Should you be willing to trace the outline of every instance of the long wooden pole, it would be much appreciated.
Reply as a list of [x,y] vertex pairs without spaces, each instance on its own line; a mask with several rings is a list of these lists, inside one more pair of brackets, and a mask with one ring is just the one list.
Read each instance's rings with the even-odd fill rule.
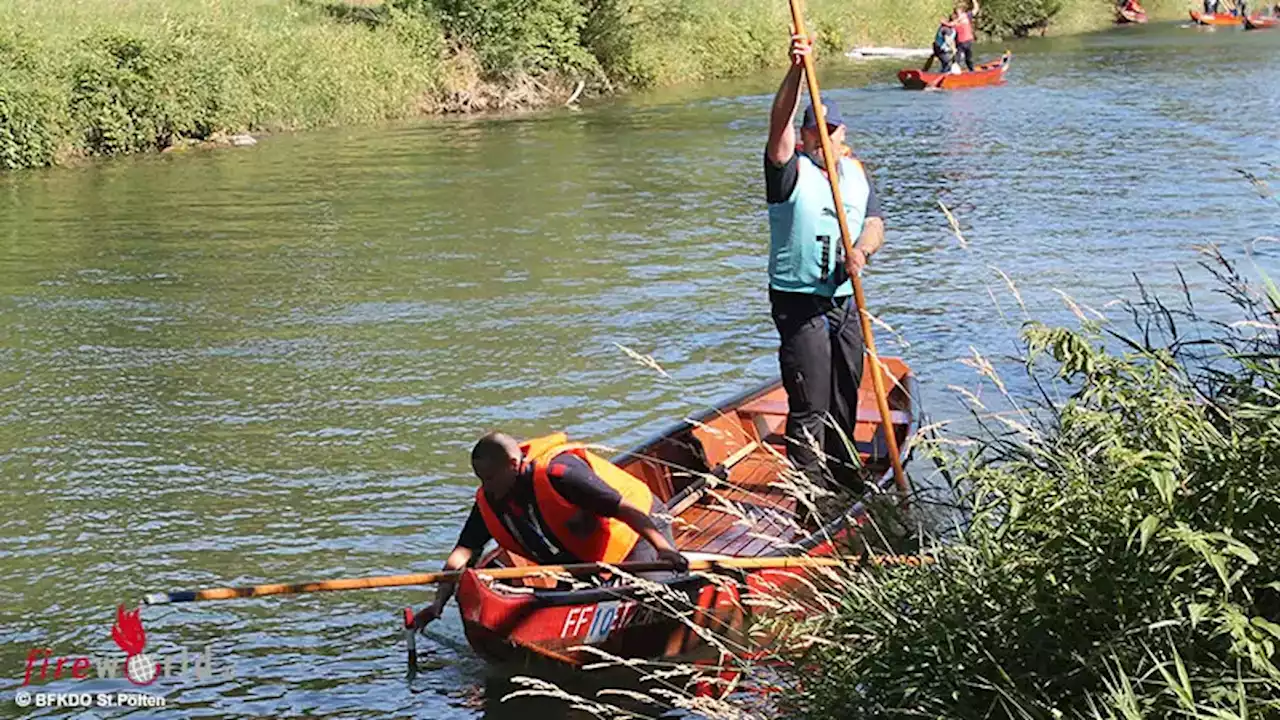
[[[888,400],[883,370],[873,337],[872,326],[860,277],[855,274],[851,279],[866,349],[870,361],[874,392],[898,489],[905,496],[909,491],[908,481],[902,464]],[[839,186],[838,172],[830,170],[838,167],[837,159],[832,147],[813,58],[811,54],[805,54],[803,61],[810,97],[814,107],[825,167],[829,169],[827,173],[846,257],[853,254],[853,242]],[[800,0],[789,0],[795,34],[808,38]]]
[[[149,605],[332,591],[428,585],[446,581],[456,581],[463,571],[439,571],[428,573],[343,579],[292,584],[273,584],[148,594],[143,601]],[[871,556],[865,559],[855,556],[824,557],[786,556],[782,557],[703,559],[688,561],[689,570],[799,568],[864,564],[878,565],[887,564],[917,565],[927,561],[915,556]],[[671,569],[671,564],[663,562],[630,562],[608,566],[598,563],[547,566],[543,565],[479,570],[480,575],[495,579],[514,579],[543,575],[577,575],[597,573],[613,568],[632,573]]]

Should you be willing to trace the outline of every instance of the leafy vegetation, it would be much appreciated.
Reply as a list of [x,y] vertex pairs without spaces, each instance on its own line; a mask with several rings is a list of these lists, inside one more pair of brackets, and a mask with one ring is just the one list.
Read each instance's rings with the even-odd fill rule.
[[[1264,275],[1262,288],[1252,286],[1216,251],[1206,263],[1241,313],[1232,323],[1200,317],[1189,291],[1175,308],[1145,294],[1130,310],[1138,331],[1133,338],[1083,311],[1080,330],[1029,324],[1025,330],[1027,372],[1045,392],[1040,407],[983,415],[988,434],[977,450],[951,461],[951,474],[970,521],[957,538],[933,551],[937,562],[928,568],[880,570],[842,586],[836,613],[802,626],[800,636],[822,637],[794,667],[797,690],[788,699],[801,717],[1116,718],[1176,717],[1234,719],[1280,714],[1280,357],[1280,293]],[[1069,397],[1052,402],[1055,384],[1069,387]]]

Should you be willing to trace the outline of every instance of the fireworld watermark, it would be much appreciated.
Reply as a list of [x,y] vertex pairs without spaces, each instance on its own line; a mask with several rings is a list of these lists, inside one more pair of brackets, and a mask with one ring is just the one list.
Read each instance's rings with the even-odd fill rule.
[[[55,656],[51,647],[34,647],[29,650],[22,673],[22,686],[58,680],[112,679],[123,678],[138,686],[149,686],[158,679],[185,678],[224,680],[234,678],[234,665],[216,662],[214,655],[207,646],[202,652],[194,654],[183,648],[179,653],[150,655],[146,651],[146,635],[140,617],[140,609],[129,612],[121,604],[110,635],[126,656]],[[34,704],[36,696],[74,696],[75,702],[89,698],[88,707],[103,707],[96,694],[74,693],[28,693]],[[119,704],[114,696],[128,693],[100,693],[104,699]]]
[[60,692],[33,692],[20,689],[15,695],[14,702],[19,708],[106,708],[115,707],[138,708],[163,708],[167,706],[166,697],[142,692],[88,693]]

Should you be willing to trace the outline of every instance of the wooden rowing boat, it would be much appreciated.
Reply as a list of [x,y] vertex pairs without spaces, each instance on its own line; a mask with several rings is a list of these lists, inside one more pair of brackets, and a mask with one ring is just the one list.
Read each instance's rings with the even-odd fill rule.
[[1280,18],[1273,17],[1253,16],[1244,18],[1243,25],[1246,30],[1272,29],[1280,26]]
[[899,72],[898,77],[905,88],[911,90],[943,90],[973,88],[1001,84],[1009,67],[1011,54],[1006,52],[1001,59],[980,65],[973,71],[956,74],[924,72],[918,69],[905,69]]
[[[847,518],[837,518],[822,528],[799,525],[796,499],[778,485],[784,477],[786,394],[777,380],[735,398],[698,417],[679,424],[612,461],[643,480],[670,508],[676,545],[691,558],[746,558],[785,555],[836,555],[867,518],[862,501],[850,506]],[[522,564],[503,550],[490,552],[460,579],[457,595],[467,640],[480,655],[499,661],[532,656],[576,666],[601,659],[583,646],[628,658],[689,658],[707,649],[704,640],[657,603],[648,600],[639,583],[619,583],[558,590],[550,577],[501,582],[485,577],[484,569]],[[700,575],[678,576],[661,584],[692,602],[692,622],[730,638],[743,631],[749,617],[743,597],[758,597],[801,584],[814,570],[802,568],[743,570],[734,583],[712,583]],[[858,419],[851,437],[878,490],[887,490],[895,483],[867,369],[860,392]],[[909,368],[898,358],[882,358],[893,378],[889,401],[904,464],[909,454],[909,440],[920,425],[917,384]],[[706,488],[707,477],[724,477],[714,490]]]
[[1222,13],[1212,14],[1208,14],[1193,10],[1189,12],[1191,19],[1198,24],[1208,26],[1237,26],[1241,24],[1242,18],[1238,16]]

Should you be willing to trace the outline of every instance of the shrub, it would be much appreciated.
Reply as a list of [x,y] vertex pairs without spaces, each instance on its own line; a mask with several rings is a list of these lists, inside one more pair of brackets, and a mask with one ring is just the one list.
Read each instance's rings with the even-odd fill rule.
[[978,28],[983,32],[995,38],[1013,37],[1024,37],[1036,30],[1044,31],[1063,8],[1065,0],[989,0],[981,3],[981,11],[977,19]]
[[485,70],[493,75],[538,74],[546,72],[573,72],[595,68],[595,60],[581,44],[581,34],[586,18],[586,10],[578,0],[424,0],[439,18],[447,36],[477,53]]
[[0,170],[49,165],[54,162],[62,137],[65,118],[56,84],[51,82],[43,70],[41,47],[31,38],[13,31],[0,34]]
[[1132,308],[1139,330],[1135,339],[1091,321],[1078,331],[1031,324],[1024,331],[1032,376],[1047,384],[1040,367],[1048,362],[1073,391],[1065,402],[1007,416],[978,451],[957,460],[951,468],[971,521],[958,540],[937,550],[933,568],[876,572],[870,580],[849,584],[835,616],[806,629],[825,639],[801,662],[803,691],[793,696],[796,712],[804,717],[1093,718],[1181,717],[1216,718],[1275,717],[1280,711],[1280,336],[1280,291],[1251,288],[1220,255],[1208,264],[1243,314],[1230,324],[1198,318],[1189,295],[1180,309],[1150,297]]

